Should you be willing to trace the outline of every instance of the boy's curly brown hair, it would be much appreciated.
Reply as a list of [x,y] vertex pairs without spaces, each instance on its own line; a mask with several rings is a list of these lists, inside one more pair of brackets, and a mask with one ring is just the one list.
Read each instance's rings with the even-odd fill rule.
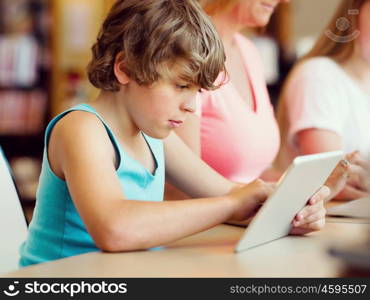
[[[225,57],[223,45],[215,28],[196,0],[117,0],[113,6],[103,24],[96,42],[92,47],[93,57],[88,66],[88,76],[91,83],[96,87],[102,90],[116,92],[121,88],[114,74],[114,65],[117,58],[122,59],[125,73],[140,85],[149,85],[170,75],[186,82],[207,90],[216,89],[215,81],[221,71],[225,71]],[[171,68],[176,65],[181,64],[180,74],[171,74]]]

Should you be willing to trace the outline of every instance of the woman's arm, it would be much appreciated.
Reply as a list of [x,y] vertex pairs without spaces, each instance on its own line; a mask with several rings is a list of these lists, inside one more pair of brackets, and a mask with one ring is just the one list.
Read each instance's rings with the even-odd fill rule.
[[[237,190],[230,192],[234,185],[213,171],[207,181],[202,175],[207,168],[186,146],[166,154],[166,159],[169,164],[170,176],[174,173],[179,174],[175,181],[183,180],[185,182],[176,182],[190,194],[200,196],[213,196],[212,198],[181,201],[159,202],[132,200],[125,199],[124,192],[116,174],[115,163],[115,152],[104,127],[96,117],[90,114],[81,112],[74,112],[69,114],[57,123],[51,135],[49,146],[49,160],[54,170],[59,169],[67,184],[74,203],[88,231],[99,248],[108,251],[125,251],[143,249],[165,244],[204,230],[233,218],[240,219],[248,217],[266,198],[270,192],[269,185],[262,182],[258,182]],[[177,141],[178,137],[174,135],[169,140]],[[198,163],[193,162],[197,159]]]
[[175,131],[176,133],[183,141],[196,155],[200,157],[201,153],[200,134],[200,117],[194,114],[190,114],[192,115],[189,115],[186,121],[183,126],[182,126]]
[[282,172],[278,170],[272,166],[266,170],[261,174],[260,178],[265,181],[272,182],[277,182],[281,176],[282,174]]

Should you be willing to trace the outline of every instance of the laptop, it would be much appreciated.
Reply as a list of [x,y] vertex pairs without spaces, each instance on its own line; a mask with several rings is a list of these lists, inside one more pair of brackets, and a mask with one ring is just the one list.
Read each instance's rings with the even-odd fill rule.
[[280,179],[275,190],[269,197],[249,224],[235,248],[235,252],[240,252],[272,241],[288,235],[292,227],[291,223],[295,216],[306,204],[310,197],[316,193],[324,184],[338,163],[343,157],[343,151],[335,151],[323,153],[296,157],[289,167]]

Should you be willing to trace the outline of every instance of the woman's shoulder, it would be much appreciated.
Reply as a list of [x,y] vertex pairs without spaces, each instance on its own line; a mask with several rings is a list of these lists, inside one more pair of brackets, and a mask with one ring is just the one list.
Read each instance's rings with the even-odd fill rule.
[[305,59],[297,63],[288,77],[287,86],[296,89],[297,87],[308,86],[336,86],[338,82],[342,80],[341,71],[338,66],[336,62],[331,59],[327,57],[316,57],[312,58]]
[[306,106],[312,106],[316,107],[326,105],[329,103],[335,106],[339,109],[338,104],[343,103],[337,99],[342,99],[346,94],[347,85],[341,73],[342,71],[335,61],[327,57],[316,57],[306,59],[298,63],[294,68],[292,72],[289,76],[283,92],[285,98],[291,103],[305,103]]

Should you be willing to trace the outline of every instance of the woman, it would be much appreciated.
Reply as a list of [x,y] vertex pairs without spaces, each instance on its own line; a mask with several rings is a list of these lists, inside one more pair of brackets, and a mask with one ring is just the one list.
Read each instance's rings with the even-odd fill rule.
[[342,149],[346,154],[358,150],[358,153],[352,155],[354,161],[358,162],[354,165],[356,176],[351,177],[345,188],[339,196],[344,199],[354,199],[367,196],[368,174],[364,167],[366,161],[370,161],[370,10],[370,0],[343,0],[332,20],[313,48],[294,69],[286,82],[280,101],[278,112],[281,131],[282,148],[279,155],[278,164],[281,169],[285,168],[294,157],[300,154],[308,154]]
[[200,118],[194,119],[191,125],[177,132],[194,151],[201,155],[202,159],[218,172],[229,179],[234,181],[247,183],[257,178],[273,181],[279,177],[280,173],[273,171],[270,167],[279,149],[280,142],[279,131],[268,93],[264,76],[262,63],[257,49],[250,41],[239,33],[246,28],[253,28],[264,27],[268,22],[277,5],[287,0],[251,0],[245,1],[203,0],[201,2],[206,12],[210,15],[220,34],[224,45],[226,56],[227,80],[219,90],[210,92],[204,91],[200,94],[201,106],[199,110]]
[[[268,93],[264,76],[262,63],[258,51],[251,41],[240,34],[243,29],[263,27],[268,23],[276,7],[287,0],[202,0],[201,3],[206,12],[210,15],[220,34],[223,42],[227,59],[226,66],[228,73],[227,79],[217,91],[203,91],[199,94],[200,106],[198,110],[198,115],[190,119],[177,133],[187,144],[194,151],[209,165],[225,177],[233,181],[247,183],[259,178],[269,181],[275,181],[281,176],[281,172],[271,167],[280,148],[280,134]],[[345,183],[345,179],[337,181],[337,176],[332,176],[330,180],[334,183],[326,182],[332,189],[332,193],[328,199],[334,197],[341,189]],[[166,199],[179,198],[179,192],[167,184],[166,189]],[[224,78],[221,73],[219,80]]]

